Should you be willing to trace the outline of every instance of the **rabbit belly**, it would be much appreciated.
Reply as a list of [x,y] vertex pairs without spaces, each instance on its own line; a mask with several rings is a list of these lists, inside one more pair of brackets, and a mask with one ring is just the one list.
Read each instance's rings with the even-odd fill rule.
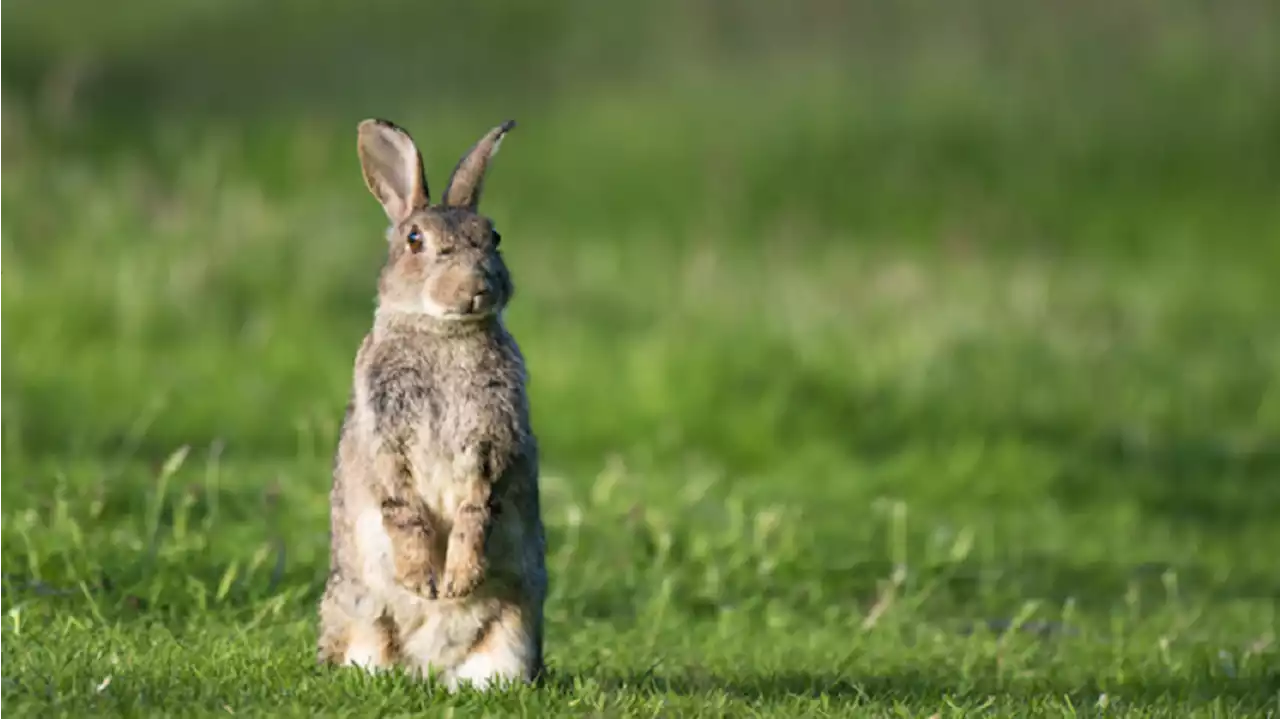
[[451,528],[460,506],[467,497],[468,482],[476,480],[479,470],[474,454],[466,452],[449,453],[430,446],[424,441],[410,457],[416,492],[433,514],[439,530],[446,534]]
[[393,577],[393,545],[384,525],[382,513],[379,508],[370,507],[361,512],[355,521],[356,538],[361,560],[360,575],[365,584],[375,591],[382,593],[389,593],[398,589]]
[[[531,678],[540,662],[535,630],[536,611],[521,576],[526,570],[528,547],[501,557],[490,567],[498,573],[476,595],[458,600],[426,599],[402,588],[394,581],[391,543],[377,509],[369,508],[357,518],[355,525],[361,551],[360,582],[370,590],[367,601],[360,602],[360,620],[352,625],[354,632],[342,663],[376,669],[393,662],[418,675],[433,675],[452,691],[467,683],[478,689]],[[498,526],[497,544],[524,546],[522,527],[512,517]],[[392,650],[384,654],[382,637],[376,633],[376,618],[385,614],[391,619]]]
[[439,603],[429,608],[422,624],[401,637],[400,659],[408,669],[437,677],[451,692],[469,684],[478,690],[531,679],[536,669],[537,651],[534,632],[517,604],[503,600],[484,599],[454,603]]

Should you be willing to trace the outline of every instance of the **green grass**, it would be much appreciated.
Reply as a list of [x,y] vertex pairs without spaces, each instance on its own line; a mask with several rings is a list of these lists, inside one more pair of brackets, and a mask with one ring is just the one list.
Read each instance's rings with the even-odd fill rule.
[[[1280,313],[1280,190],[1274,9],[1242,2],[1233,13],[1152,4],[1118,14],[1086,3],[1078,16],[1023,10],[961,18],[907,3],[881,13],[814,4],[808,26],[751,3],[734,25],[698,3],[570,23],[587,5],[537,12],[476,4],[471,21],[492,23],[495,52],[435,87],[437,102],[401,99],[367,72],[404,48],[333,43],[348,22],[383,27],[376,17],[330,10],[309,26],[293,3],[256,17],[242,4],[137,4],[144,22],[58,23],[40,3],[4,14],[25,32],[6,35],[3,200],[2,646],[3,706],[15,716],[449,716],[1268,716],[1280,713]],[[455,157],[482,132],[509,115],[521,121],[493,166],[485,206],[501,227],[518,288],[509,319],[530,363],[535,426],[541,439],[551,582],[547,686],[502,694],[454,696],[395,674],[374,677],[315,666],[315,608],[327,569],[328,470],[356,347],[370,321],[383,215],[362,187],[354,155],[354,121],[369,114],[391,115],[421,141],[437,193]],[[77,49],[97,68],[76,101],[57,101],[58,68]],[[244,41],[226,69],[208,47],[229,36]],[[422,23],[431,42],[461,43],[451,25]],[[301,74],[296,60],[322,41],[334,49]],[[327,73],[355,56],[351,76]]]

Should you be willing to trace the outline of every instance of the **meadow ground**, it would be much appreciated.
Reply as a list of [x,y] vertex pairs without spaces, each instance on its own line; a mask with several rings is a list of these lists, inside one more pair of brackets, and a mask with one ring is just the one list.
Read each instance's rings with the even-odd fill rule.
[[[11,716],[482,716],[1270,716],[1280,712],[1280,524],[1280,179],[1276,175],[1280,97],[1267,67],[1235,58],[1233,84],[1157,73],[1036,94],[1037,82],[1002,87],[975,70],[959,88],[924,82],[875,88],[775,64],[745,84],[728,76],[576,91],[561,102],[523,107],[487,184],[486,209],[498,221],[518,288],[509,321],[530,362],[535,426],[542,441],[550,571],[547,686],[497,695],[450,695],[395,674],[373,677],[315,666],[315,607],[327,569],[327,495],[331,452],[381,258],[381,213],[358,180],[351,116],[258,115],[236,122],[158,112],[144,121],[118,114],[56,130],[57,105],[6,95],[3,191],[2,698]],[[508,113],[481,103],[394,114],[422,141],[435,187],[464,147]]]

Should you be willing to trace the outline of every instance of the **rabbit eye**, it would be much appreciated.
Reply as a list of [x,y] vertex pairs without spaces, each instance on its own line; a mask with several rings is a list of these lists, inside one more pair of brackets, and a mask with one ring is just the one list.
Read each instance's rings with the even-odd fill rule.
[[414,228],[407,234],[407,242],[410,247],[416,251],[421,248],[423,240],[421,230]]

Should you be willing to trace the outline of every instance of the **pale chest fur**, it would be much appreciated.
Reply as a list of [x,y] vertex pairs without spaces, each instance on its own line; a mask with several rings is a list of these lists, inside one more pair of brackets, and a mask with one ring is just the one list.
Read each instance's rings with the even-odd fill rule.
[[357,376],[356,394],[370,431],[365,435],[381,445],[378,452],[399,461],[428,507],[442,517],[450,517],[462,500],[464,483],[478,478],[495,483],[520,465],[529,443],[528,412],[524,389],[524,364],[513,343],[485,336],[440,342],[410,334],[375,338],[362,350],[368,354],[362,371]]

